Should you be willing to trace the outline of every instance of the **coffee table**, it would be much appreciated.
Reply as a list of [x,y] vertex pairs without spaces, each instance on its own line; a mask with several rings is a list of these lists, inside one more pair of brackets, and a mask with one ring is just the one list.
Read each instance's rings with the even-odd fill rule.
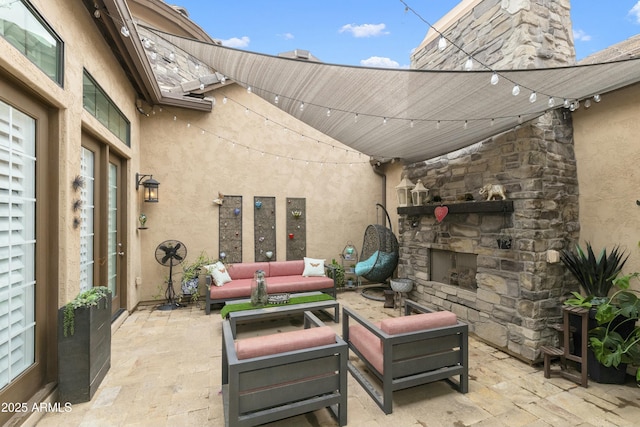
[[[236,327],[239,322],[244,323],[251,321],[262,320],[272,318],[282,317],[288,314],[302,313],[305,311],[324,311],[330,314],[325,310],[333,309],[333,319],[335,323],[339,323],[339,303],[334,299],[329,300],[303,303],[289,303],[285,304],[238,311],[231,311],[227,316],[233,336],[236,337]],[[323,294],[320,292],[308,292],[304,293],[294,293],[290,295],[291,298]],[[225,304],[232,304],[247,303],[250,299],[230,301]]]

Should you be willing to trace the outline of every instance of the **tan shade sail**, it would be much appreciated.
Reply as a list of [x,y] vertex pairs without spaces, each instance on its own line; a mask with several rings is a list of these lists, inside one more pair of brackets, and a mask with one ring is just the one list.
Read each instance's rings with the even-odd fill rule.
[[[235,82],[251,88],[252,93],[274,104],[277,95],[278,107],[316,129],[350,147],[374,158],[383,159],[399,158],[407,162],[421,161],[457,150],[513,128],[519,124],[540,116],[551,109],[562,108],[565,100],[583,109],[587,100],[594,105],[594,97],[640,81],[640,59],[557,68],[497,71],[498,83],[492,84],[493,71],[440,71],[368,68],[303,61],[249,52],[183,38],[153,30],[156,34],[202,61]],[[517,84],[520,94],[512,94]],[[535,101],[531,102],[531,93],[535,91]],[[551,97],[555,105],[548,104]]]

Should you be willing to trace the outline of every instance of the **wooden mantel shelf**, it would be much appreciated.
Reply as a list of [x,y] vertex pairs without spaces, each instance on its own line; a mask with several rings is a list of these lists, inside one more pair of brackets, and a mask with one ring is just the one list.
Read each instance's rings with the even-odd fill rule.
[[448,214],[477,213],[509,213],[514,211],[513,200],[493,200],[491,201],[480,201],[440,203],[441,204],[434,203],[422,206],[416,206],[398,207],[396,212],[400,215],[417,216],[434,214],[435,207],[442,206],[448,206]]

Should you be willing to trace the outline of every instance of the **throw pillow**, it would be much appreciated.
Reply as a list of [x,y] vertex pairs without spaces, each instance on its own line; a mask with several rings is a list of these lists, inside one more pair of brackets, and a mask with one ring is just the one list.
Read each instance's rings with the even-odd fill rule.
[[367,259],[363,261],[358,262],[355,267],[355,275],[361,276],[371,271],[378,257],[378,251],[376,251]]
[[324,267],[325,259],[316,259],[304,257],[304,268],[303,275],[304,277],[317,276],[326,276]]
[[233,281],[232,280],[228,273],[227,268],[222,262],[219,261],[214,264],[209,265],[205,266],[210,275],[212,276],[214,285],[218,286],[222,286],[226,283]]

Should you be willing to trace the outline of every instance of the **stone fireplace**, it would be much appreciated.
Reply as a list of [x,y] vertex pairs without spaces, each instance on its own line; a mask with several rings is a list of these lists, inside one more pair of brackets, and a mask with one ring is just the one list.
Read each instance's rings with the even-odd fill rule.
[[[578,188],[570,111],[556,110],[540,118],[458,152],[426,161],[403,166],[402,176],[416,183],[419,178],[429,190],[430,197],[439,196],[442,201],[419,207],[398,208],[400,256],[397,277],[413,279],[414,287],[410,297],[428,306],[452,311],[469,324],[471,332],[490,344],[527,361],[539,361],[541,345],[553,343],[557,333],[550,326],[561,321],[561,297],[576,287],[575,282],[565,289],[565,269],[560,263],[546,262],[555,259],[551,254],[577,242],[579,232],[578,213]],[[449,15],[435,25],[451,42],[465,49],[438,49],[439,36],[431,31],[412,55],[412,69],[460,69],[469,55],[498,70],[536,68],[572,65],[575,59],[572,41],[569,2],[542,2],[530,0],[475,0],[464,2],[456,12]],[[477,191],[485,184],[502,184],[508,193],[506,202],[484,202]],[[438,251],[475,256],[475,267],[459,257],[441,267],[433,265]],[[441,204],[449,207],[449,213],[439,223],[432,211]],[[507,235],[511,240],[510,245],[498,247],[498,240]],[[475,285],[468,279],[475,269]]]
[[[419,179],[429,188],[430,196],[439,196],[443,201],[419,207],[398,207],[400,256],[398,277],[413,279],[415,288],[409,297],[428,306],[454,311],[462,321],[468,322],[472,333],[492,345],[528,361],[539,361],[541,345],[554,343],[557,332],[550,326],[561,321],[560,298],[570,290],[565,287],[564,277],[566,270],[560,263],[547,262],[548,252],[561,250],[578,238],[577,177],[568,117],[559,112],[548,114],[533,124],[525,126],[448,156],[404,166],[404,173],[413,183]],[[506,187],[508,201],[484,201],[478,190],[487,183],[500,183]],[[448,206],[449,212],[440,223],[433,213],[436,206]],[[505,235],[512,239],[511,246],[505,249],[499,247],[498,240]]]

